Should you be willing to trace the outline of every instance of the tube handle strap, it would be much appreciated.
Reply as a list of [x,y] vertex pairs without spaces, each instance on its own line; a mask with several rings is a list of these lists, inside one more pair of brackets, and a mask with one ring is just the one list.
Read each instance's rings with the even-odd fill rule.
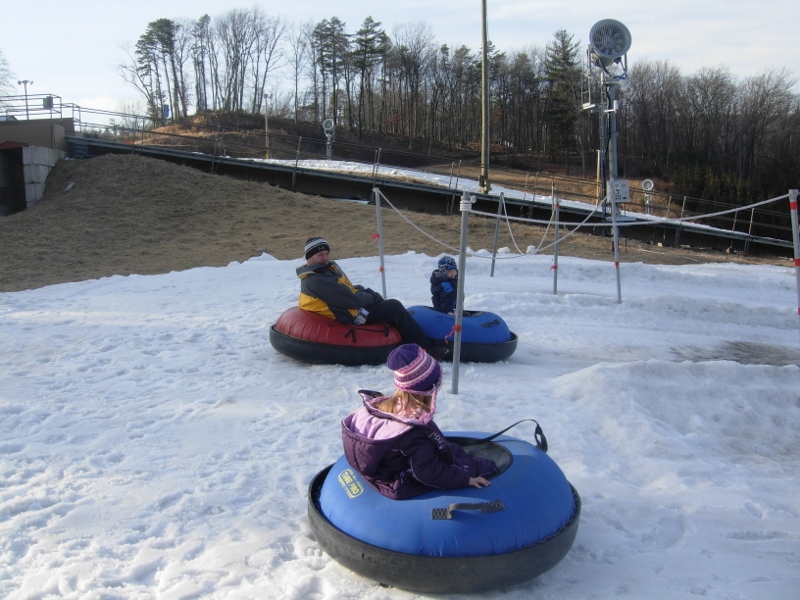
[[450,520],[454,511],[459,510],[478,510],[490,514],[506,510],[501,500],[493,500],[493,501],[477,503],[452,503],[446,508],[436,508],[432,509],[432,520]]
[[532,422],[536,424],[534,436],[537,447],[546,453],[548,449],[548,443],[541,427],[535,419],[522,419],[500,431],[487,437],[479,439],[468,438],[465,443],[469,444],[479,444],[489,442],[506,432],[517,425],[524,422]]

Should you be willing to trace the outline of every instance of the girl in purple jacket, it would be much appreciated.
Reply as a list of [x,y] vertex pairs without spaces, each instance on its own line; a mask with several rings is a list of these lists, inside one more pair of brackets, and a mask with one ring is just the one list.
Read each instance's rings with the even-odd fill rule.
[[360,390],[364,405],[342,420],[342,432],[344,451],[348,463],[362,475],[365,480],[385,496],[395,499],[407,499],[434,489],[451,489],[468,486],[479,488],[491,485],[486,477],[497,473],[497,467],[491,460],[469,456],[459,445],[448,442],[433,420],[437,391],[441,381],[441,368],[438,362],[416,344],[406,344],[395,349],[388,357],[387,366],[394,371],[395,392],[387,397],[378,392]]

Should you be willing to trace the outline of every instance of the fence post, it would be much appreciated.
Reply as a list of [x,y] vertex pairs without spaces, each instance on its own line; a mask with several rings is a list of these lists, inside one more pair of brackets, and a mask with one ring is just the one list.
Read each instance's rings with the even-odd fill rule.
[[294,168],[292,175],[292,181],[291,190],[295,192],[296,184],[296,176],[299,163],[299,159],[301,151],[302,136],[298,136],[298,144],[296,152],[296,158]]
[[494,240],[493,244],[492,259],[490,271],[490,277],[493,277],[495,267],[499,235],[500,221],[501,217],[505,212],[504,193],[501,191],[499,198],[497,216],[495,224]]
[[525,182],[523,190],[523,199],[522,197],[523,202],[526,200],[528,181],[530,173],[528,172],[526,175]]
[[553,264],[552,268],[554,273],[553,280],[553,295],[557,295],[558,266],[559,248],[559,234],[560,204],[554,193],[554,184],[551,188],[551,199],[553,204],[554,224],[554,249]]
[[377,182],[378,171],[379,173],[380,160],[381,148],[378,148],[375,155],[375,160],[373,166],[373,179]]
[[615,194],[612,191],[611,196],[611,210],[612,216],[613,238],[615,258],[614,262],[616,273],[617,293],[617,302],[622,304],[620,265],[619,242],[619,230],[617,220],[617,206]]
[[383,297],[388,298],[386,286],[384,258],[383,233],[381,207],[381,198],[382,194],[379,188],[377,186],[373,188],[373,197],[376,209],[376,221],[378,230],[377,235],[379,247],[379,269],[381,276]]
[[749,249],[749,244],[751,240],[754,218],[755,206],[751,210],[751,214],[749,226],[748,231],[748,236],[745,241],[744,248],[744,253],[748,255]]
[[453,349],[452,372],[451,393],[458,394],[458,387],[463,319],[463,308],[466,273],[466,260],[468,225],[469,213],[475,200],[475,196],[463,191],[460,206],[462,218],[461,226],[459,256],[457,298],[456,312],[455,316]]

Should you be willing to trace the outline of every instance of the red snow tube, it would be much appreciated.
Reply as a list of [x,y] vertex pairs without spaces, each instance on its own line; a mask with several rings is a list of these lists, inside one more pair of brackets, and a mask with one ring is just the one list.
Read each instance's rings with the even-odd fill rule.
[[402,343],[400,333],[393,327],[385,323],[362,325],[346,324],[297,307],[292,307],[283,313],[270,329],[270,342],[276,351],[298,360],[314,364],[373,365],[385,363],[390,352]]

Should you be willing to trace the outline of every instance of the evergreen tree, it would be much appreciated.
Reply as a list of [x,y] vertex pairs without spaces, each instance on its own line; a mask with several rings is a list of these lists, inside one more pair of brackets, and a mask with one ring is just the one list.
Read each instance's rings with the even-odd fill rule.
[[374,101],[374,87],[376,71],[379,65],[383,63],[390,48],[390,41],[388,35],[380,27],[381,23],[374,21],[371,17],[367,17],[352,39],[352,61],[359,77],[358,110],[356,118],[358,137],[361,137],[365,122],[369,122],[369,129],[373,128],[375,116]]
[[[321,75],[322,87],[322,100],[323,118],[330,116],[337,124],[339,115],[338,96],[339,86],[344,73],[345,61],[349,52],[349,37],[345,32],[345,24],[334,16],[331,20],[325,19],[315,26],[312,38],[317,57],[317,67]],[[328,100],[328,92],[330,88],[330,104]],[[329,105],[331,113],[327,111]]]
[[573,43],[573,35],[562,29],[555,32],[554,39],[546,48],[545,61],[545,71],[547,83],[547,90],[545,112],[548,125],[548,142],[551,161],[560,153],[565,153],[568,162],[568,155],[574,141],[575,127],[581,107],[580,98],[581,73],[578,63],[578,43]]

